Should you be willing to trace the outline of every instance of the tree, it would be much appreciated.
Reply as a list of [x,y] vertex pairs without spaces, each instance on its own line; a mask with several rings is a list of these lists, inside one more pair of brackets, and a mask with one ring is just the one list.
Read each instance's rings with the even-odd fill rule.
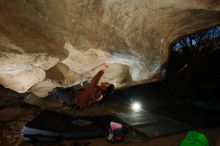
[[220,47],[220,25],[218,26],[212,27],[212,28],[200,31],[185,36],[176,42],[171,48],[171,52],[167,68],[167,80],[170,85],[177,89],[179,89],[181,95],[187,94],[187,92],[191,92],[195,88],[193,83],[197,82],[199,83],[198,74],[201,74],[202,70],[200,69],[203,69],[204,74],[207,74],[208,70],[204,68],[207,68],[212,65],[207,65],[212,61],[210,60],[217,60],[216,57],[213,59],[210,56],[210,54]]
[[193,33],[186,36],[185,36],[175,43],[172,48],[171,55],[173,54],[177,54],[179,56],[184,56],[185,60],[185,64],[183,64],[184,67],[186,63],[190,65],[197,60],[208,55],[215,50],[220,46],[220,26],[216,26],[209,29],[204,30]]

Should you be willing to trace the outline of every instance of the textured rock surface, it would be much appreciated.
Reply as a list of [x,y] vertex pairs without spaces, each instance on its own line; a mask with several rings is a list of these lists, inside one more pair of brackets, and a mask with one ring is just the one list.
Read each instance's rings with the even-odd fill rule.
[[20,113],[21,113],[22,109],[18,107],[6,107],[8,108],[4,108],[0,110],[0,122],[3,122],[12,120],[16,119],[17,115],[18,117]]
[[97,71],[104,63],[110,65],[102,80],[113,82],[118,87],[128,86],[134,84],[144,83],[160,79],[160,72],[167,60],[169,55],[169,47],[177,38],[195,31],[213,26],[220,23],[220,1],[216,0],[116,0],[58,0],[54,1],[50,0],[21,0],[17,1],[11,0],[1,0],[0,3],[0,73],[0,83],[4,86],[21,93],[27,91],[36,84],[46,79],[50,79],[56,81],[61,85],[71,85],[85,78],[89,78],[94,75]]

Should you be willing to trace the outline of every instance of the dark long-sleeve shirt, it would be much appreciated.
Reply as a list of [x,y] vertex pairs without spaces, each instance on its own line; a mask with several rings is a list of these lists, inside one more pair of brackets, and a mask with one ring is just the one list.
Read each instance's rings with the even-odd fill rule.
[[100,71],[92,78],[91,83],[92,85],[96,85],[96,87],[98,83],[102,76],[103,76],[104,72],[102,69],[101,71]]
[[76,93],[75,100],[76,104],[81,107],[86,106],[94,102],[98,101],[102,98],[102,94],[100,88],[98,87],[98,83],[102,76],[103,76],[104,72],[102,69],[101,71],[100,71],[92,78],[91,83],[89,87],[89,88],[84,89],[84,88]]

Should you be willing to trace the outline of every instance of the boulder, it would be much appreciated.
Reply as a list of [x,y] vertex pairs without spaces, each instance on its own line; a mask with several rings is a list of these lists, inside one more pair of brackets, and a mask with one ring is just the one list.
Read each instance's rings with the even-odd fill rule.
[[107,64],[109,67],[102,80],[114,83],[118,88],[160,80],[164,77],[160,74],[166,63],[169,56],[169,48],[177,39],[185,35],[220,24],[220,1],[214,0],[147,0],[59,0],[55,1],[45,0],[22,0],[18,1],[0,0],[0,61],[0,84],[21,93],[29,91],[30,87],[41,85],[43,87],[42,81],[49,79],[54,81],[63,86],[75,84],[85,78],[91,78],[103,64]]

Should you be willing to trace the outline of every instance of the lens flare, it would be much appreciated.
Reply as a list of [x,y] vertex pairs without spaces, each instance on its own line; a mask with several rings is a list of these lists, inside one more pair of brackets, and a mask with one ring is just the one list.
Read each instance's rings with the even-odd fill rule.
[[141,109],[141,104],[137,102],[135,102],[131,105],[131,109],[136,112],[140,111]]

